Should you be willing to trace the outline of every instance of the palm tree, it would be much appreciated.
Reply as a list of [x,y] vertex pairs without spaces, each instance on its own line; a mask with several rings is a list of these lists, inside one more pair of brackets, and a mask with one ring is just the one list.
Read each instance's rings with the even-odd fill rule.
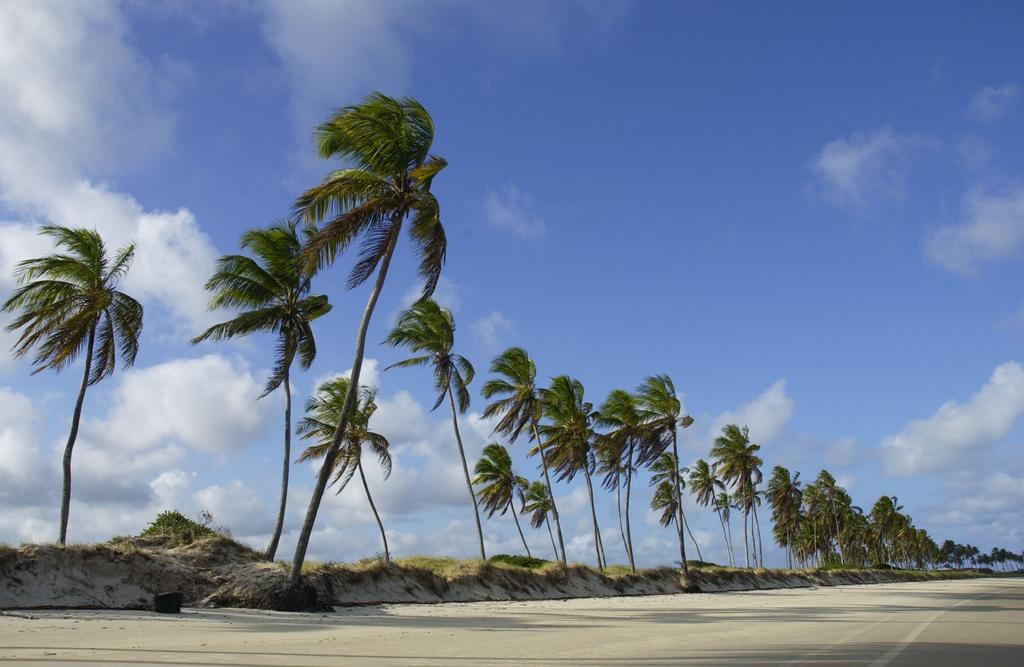
[[[689,474],[689,469],[685,467],[680,467],[674,454],[666,451],[651,463],[649,469],[652,474],[649,483],[652,487],[668,482],[674,495],[675,491],[675,478],[680,477],[680,491],[685,490],[686,482],[682,480]],[[685,529],[697,550],[698,560],[703,561],[698,544],[690,529],[680,508],[675,508],[683,518]],[[682,498],[681,494],[675,497]]]
[[624,540],[628,561],[632,572],[636,571],[631,537],[630,512],[631,485],[635,454],[638,449],[643,453],[652,447],[646,442],[651,436],[650,430],[643,424],[635,396],[621,389],[617,389],[612,391],[597,413],[595,421],[596,425],[610,430],[598,439],[598,452],[602,462],[602,469],[605,473],[605,488],[615,488],[618,494],[620,476],[625,478]]
[[592,404],[584,400],[584,389],[581,382],[563,374],[552,379],[551,386],[540,391],[543,414],[550,423],[540,425],[539,431],[550,450],[550,464],[556,473],[558,481],[570,481],[582,471],[586,483],[591,510],[598,567],[604,568],[603,550],[596,512],[591,475],[595,469],[595,459],[592,445],[595,437],[593,426],[595,415]]
[[401,314],[397,323],[385,339],[385,343],[394,346],[404,346],[417,355],[394,364],[385,369],[431,365],[434,373],[435,389],[438,396],[432,409],[436,409],[447,397],[450,406],[454,433],[473,509],[478,535],[481,558],[486,560],[483,535],[475,494],[473,490],[458,423],[458,413],[465,413],[469,406],[470,396],[467,386],[474,378],[474,369],[466,358],[453,352],[455,325],[452,313],[431,299],[419,301]]
[[608,439],[598,436],[595,449],[596,465],[596,472],[604,476],[602,485],[607,490],[615,489],[616,497],[617,517],[620,530],[620,534],[628,560],[631,559],[631,551],[623,519],[621,491],[626,462],[624,454],[625,444],[622,440],[614,439]]
[[523,509],[531,515],[530,523],[533,528],[537,528],[546,523],[556,560],[559,558],[559,550],[556,544],[548,516],[553,510],[554,504],[550,492],[544,483],[540,481],[533,481],[525,491]]
[[[513,444],[524,429],[530,427],[531,439],[536,441],[547,490],[551,489],[548,461],[544,444],[540,437],[538,426],[542,411],[539,392],[536,387],[536,365],[524,349],[513,346],[497,356],[492,362],[490,372],[496,376],[485,383],[481,391],[485,399],[496,399],[484,408],[483,418],[499,418],[495,431],[504,434]],[[550,511],[555,523],[559,547],[556,551],[556,558],[566,565],[565,552],[557,506],[552,495],[550,499]]]
[[58,248],[67,251],[20,262],[15,270],[19,285],[3,305],[2,312],[18,313],[7,327],[8,331],[22,330],[12,350],[16,358],[23,358],[34,348],[33,374],[49,369],[59,372],[73,363],[84,352],[84,370],[72,417],[71,429],[63,454],[63,478],[60,515],[59,544],[66,544],[71,495],[72,456],[87,388],[96,384],[114,372],[118,354],[125,367],[131,367],[136,360],[143,323],[143,307],[139,302],[116,288],[129,269],[134,255],[134,245],[129,244],[108,257],[102,238],[95,230],[78,229],[50,225],[40,228],[40,234],[52,238]]
[[510,509],[528,557],[532,556],[518,519],[514,504],[515,499],[522,505],[524,501],[524,491],[530,484],[525,478],[514,474],[510,455],[505,447],[495,442],[485,446],[482,456],[475,466],[472,483],[479,487],[478,496],[490,518],[498,511],[503,515]]
[[[723,434],[715,439],[711,454],[716,460],[714,464],[715,469],[725,482],[732,484],[734,488],[733,497],[739,501],[744,514],[744,531],[745,567],[750,568],[750,555],[747,547],[748,523],[748,516],[753,509],[756,523],[756,507],[758,500],[756,487],[762,480],[760,467],[764,463],[756,454],[760,446],[750,442],[749,431],[745,426],[741,429],[736,425],[730,424],[723,427]],[[758,553],[755,548],[755,561]]]
[[727,491],[722,491],[713,499],[713,506],[724,522],[726,531],[727,543],[730,565],[735,568],[735,560],[732,537],[730,520],[731,516],[732,500]]
[[[383,545],[385,562],[390,561],[390,554],[383,524],[372,497],[361,462],[364,444],[376,456],[384,472],[384,479],[389,478],[392,468],[392,461],[387,438],[369,429],[370,418],[376,410],[376,391],[373,387],[361,386],[347,422],[343,447],[334,461],[334,476],[332,483],[338,483],[338,494],[344,489],[353,475],[358,471],[369,505],[379,527]],[[301,454],[297,462],[323,459],[332,446],[335,428],[350,385],[350,380],[344,376],[323,382],[305,405],[306,416],[299,425],[297,432],[302,438],[315,440],[317,444],[307,447]]]
[[[725,491],[725,485],[717,476],[709,463],[703,458],[697,460],[690,472],[689,480],[690,490],[698,503],[704,507],[713,505],[720,522],[727,549],[729,544],[725,523],[720,510],[715,501],[719,492]],[[734,565],[729,552],[730,566]]]
[[308,545],[322,498],[343,440],[350,409],[355,404],[368,327],[386,277],[405,219],[410,219],[410,236],[419,254],[419,272],[424,281],[422,298],[430,298],[436,286],[445,257],[446,240],[438,202],[430,190],[434,178],[447,164],[444,159],[429,154],[434,135],[434,122],[424,107],[412,98],[395,99],[375,92],[361,104],[342,108],[316,130],[317,149],[321,158],[340,157],[347,166],[329,173],[321,183],[302,194],[295,204],[295,214],[309,225],[323,223],[308,241],[302,255],[310,267],[319,270],[333,263],[337,256],[363,236],[360,256],[348,278],[348,288],[355,288],[377,274],[358,328],[350,385],[330,449],[326,452],[297,542],[289,578],[289,589],[297,590]]
[[678,514],[677,510],[678,502],[678,497],[675,493],[671,480],[657,484],[650,503],[651,509],[657,511],[661,512],[658,518],[660,526],[666,527],[678,520]]
[[775,466],[767,487],[767,501],[772,511],[772,520],[775,527],[775,541],[786,549],[787,567],[793,568],[793,537],[799,524],[802,501],[801,482],[799,481],[800,473],[791,474],[789,470],[781,466]]
[[[693,420],[690,416],[682,414],[682,404],[676,393],[673,382],[668,375],[662,374],[648,377],[637,390],[637,403],[643,422],[650,430],[652,437],[646,440],[652,445],[640,455],[640,463],[646,465],[652,462],[671,446],[673,456],[678,462],[677,428],[686,428],[693,424]],[[676,508],[678,515],[676,523],[678,535],[681,565],[684,575],[689,574],[685,556],[684,529],[686,524],[681,501]],[[673,482],[676,497],[681,498],[682,483],[676,465]]]
[[285,397],[284,451],[277,515],[271,539],[265,553],[267,559],[274,559],[283,528],[286,506],[291,455],[291,398],[290,369],[297,355],[302,369],[308,369],[317,354],[311,322],[331,310],[326,295],[311,295],[311,275],[303,270],[298,259],[302,244],[295,224],[279,223],[267,228],[249,230],[241,237],[241,246],[256,256],[228,255],[220,258],[215,272],[206,285],[206,289],[214,293],[209,308],[240,308],[245,310],[231,320],[212,326],[191,342],[197,344],[205,340],[226,340],[261,332],[276,333],[277,342],[274,366],[260,399],[283,385]]

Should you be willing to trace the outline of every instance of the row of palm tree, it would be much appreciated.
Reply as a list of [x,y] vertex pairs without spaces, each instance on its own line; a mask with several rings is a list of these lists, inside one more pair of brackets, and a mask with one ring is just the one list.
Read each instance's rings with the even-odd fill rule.
[[[566,549],[553,484],[583,478],[588,494],[597,566],[608,564],[595,505],[594,475],[616,496],[620,533],[629,566],[636,568],[631,526],[631,506],[637,474],[646,469],[653,487],[652,507],[677,535],[680,566],[686,571],[686,533],[702,556],[684,515],[683,491],[687,483],[700,506],[713,508],[721,525],[731,564],[735,564],[729,513],[742,512],[745,566],[765,564],[758,511],[763,498],[771,505],[775,540],[786,549],[790,563],[923,562],[934,562],[933,542],[903,514],[895,498],[882,497],[866,518],[826,472],[801,491],[798,477],[777,466],[765,492],[760,489],[763,462],[745,426],[726,425],[710,452],[711,463],[701,458],[690,469],[680,465],[678,431],[692,424],[668,375],[651,375],[632,392],[617,388],[595,409],[579,380],[563,374],[538,387],[536,364],[522,348],[511,348],[494,359],[483,387],[484,414],[510,445],[524,438],[528,456],[538,458],[543,481],[530,482],[512,472],[509,451],[500,443],[489,444],[471,476],[458,421],[470,406],[474,366],[455,350],[455,323],[451,313],[431,300],[446,257],[447,241],[432,183],[448,162],[431,153],[435,127],[427,110],[413,98],[396,99],[377,93],[357,105],[342,108],[314,131],[318,156],[342,163],[296,199],[291,219],[242,236],[243,254],[223,256],[206,286],[212,292],[211,308],[236,310],[232,317],[197,336],[193,342],[225,340],[264,331],[276,337],[275,361],[262,396],[281,388],[285,396],[283,458],[277,517],[266,555],[274,559],[284,525],[291,453],[291,375],[295,361],[307,369],[316,357],[313,323],[332,309],[326,295],[312,293],[312,280],[356,245],[358,255],[345,283],[348,290],[372,282],[358,329],[349,377],[331,380],[318,387],[296,432],[313,442],[298,459],[321,462],[292,557],[289,583],[296,588],[324,493],[332,483],[340,493],[357,472],[381,533],[385,559],[390,558],[386,534],[363,469],[362,452],[368,447],[388,475],[393,463],[387,440],[369,426],[376,407],[375,390],[360,384],[367,333],[403,230],[414,247],[423,284],[420,300],[403,313],[384,341],[413,355],[389,367],[430,367],[437,397],[434,408],[448,402],[454,438],[475,520],[481,558],[486,555],[479,505],[491,516],[511,511],[528,554],[518,513],[529,515],[532,528],[546,526],[557,558],[566,563]],[[17,315],[8,328],[20,332],[13,352],[21,358],[34,350],[34,371],[64,369],[82,355],[86,363],[65,450],[60,525],[60,543],[66,540],[71,490],[71,460],[87,388],[113,373],[116,361],[130,367],[137,358],[143,306],[117,288],[133,259],[132,245],[109,256],[97,232],[52,226],[42,230],[56,242],[59,253],[19,264],[19,286],[2,308]]]
[[982,552],[978,547],[968,544],[960,544],[950,540],[945,540],[939,549],[936,558],[937,562],[948,567],[961,569],[967,566],[996,568],[1006,571],[1010,569],[1011,564],[1016,565],[1018,569],[1024,566],[1024,552],[1018,554],[1002,547],[993,547],[988,554]]

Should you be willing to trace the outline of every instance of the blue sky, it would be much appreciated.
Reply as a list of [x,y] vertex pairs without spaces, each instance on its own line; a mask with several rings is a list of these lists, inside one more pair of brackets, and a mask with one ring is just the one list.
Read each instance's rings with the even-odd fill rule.
[[[1024,327],[1024,77],[1019,8],[1012,3],[907,3],[869,6],[571,2],[486,3],[354,2],[0,4],[0,181],[0,289],[9,290],[14,262],[47,251],[33,231],[42,222],[95,226],[114,243],[136,240],[140,256],[125,286],[148,307],[143,349],[135,369],[109,379],[89,395],[78,449],[70,539],[85,541],[138,530],[162,507],[210,511],[238,537],[258,545],[270,534],[278,480],[281,398],[254,401],[269,365],[270,340],[192,347],[187,340],[211,322],[202,286],[217,255],[234,251],[241,231],[287,215],[294,196],[331,167],[313,158],[309,131],[332,110],[376,90],[420,98],[436,119],[435,151],[451,163],[435,184],[449,238],[449,256],[438,298],[456,312],[459,347],[483,375],[492,356],[509,344],[527,347],[544,377],[565,373],[581,378],[595,404],[615,387],[633,388],[649,373],[669,372],[697,420],[685,442],[687,460],[705,455],[714,431],[729,420],[748,424],[767,462],[798,469],[807,480],[827,466],[866,510],[880,494],[893,494],[935,538],[1024,548],[1024,368],[1020,366]],[[402,248],[371,329],[368,372],[382,390],[378,425],[395,447],[396,475],[375,485],[396,552],[471,555],[475,538],[446,415],[431,412],[430,375],[416,370],[380,371],[400,354],[376,344],[417,288],[408,246]],[[58,462],[77,384],[76,372],[30,376],[27,364],[0,357],[0,542],[53,539],[56,533]],[[336,305],[318,325],[320,357],[295,383],[299,402],[325,377],[347,370],[365,290],[345,292],[343,261],[315,283]],[[313,558],[347,561],[379,550],[363,496],[354,487],[328,501],[312,545]],[[643,484],[633,517],[641,563],[670,561],[672,533],[655,525]],[[580,484],[558,488],[573,558],[588,560],[593,552]],[[313,473],[302,464],[293,470],[285,556],[307,498]],[[706,557],[724,560],[715,517],[689,506]],[[477,454],[491,433],[477,395],[466,425],[468,447]],[[515,550],[514,528],[506,516],[486,523],[492,552]],[[620,560],[612,499],[601,499],[610,558]],[[539,475],[516,445],[521,474]],[[547,536],[536,532],[530,542],[543,555]]]

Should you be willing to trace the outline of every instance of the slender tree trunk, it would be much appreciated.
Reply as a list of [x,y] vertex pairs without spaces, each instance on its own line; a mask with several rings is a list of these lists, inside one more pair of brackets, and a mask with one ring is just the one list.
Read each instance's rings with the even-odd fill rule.
[[675,461],[674,465],[673,476],[677,505],[677,518],[676,520],[679,544],[680,559],[682,571],[684,576],[688,575],[688,567],[686,559],[684,536],[685,520],[682,508],[681,484],[679,472],[679,460],[677,442],[677,429],[673,424],[672,431],[672,450]]
[[727,542],[730,562],[730,567],[736,567],[735,550],[734,552],[733,540],[731,530],[731,519],[726,516],[725,521],[727,534],[728,538]]
[[744,514],[744,545],[745,567],[746,569],[750,569],[749,549],[748,540],[749,537],[748,532],[748,513],[745,509]]
[[463,469],[468,491],[471,499],[478,536],[481,559],[486,560],[484,541],[482,530],[482,526],[479,515],[476,496],[473,490],[470,476],[458,424],[457,411],[450,385],[447,392],[451,410],[453,427]]
[[[728,557],[729,541],[726,531],[725,523],[720,511],[716,509],[716,513],[720,521],[720,525],[722,529],[724,542],[726,549],[727,555]],[[731,567],[732,564],[730,556],[729,562]]]
[[528,557],[533,558],[518,519],[516,511],[514,507],[514,503],[510,500],[509,504],[509,508],[511,509],[514,520],[522,541]]
[[626,474],[625,517],[625,525],[628,563],[632,572],[636,574],[636,570],[631,537],[630,515],[629,511],[631,494],[632,465],[634,445],[631,442],[628,452],[629,459],[627,463]]
[[296,546],[288,581],[289,587],[293,589],[297,587],[301,578],[302,568],[321,501],[329,481],[348,423],[348,419],[357,395],[368,327],[387,275],[388,270],[401,230],[401,221],[404,217],[404,210],[393,219],[394,233],[380,262],[377,277],[362,316],[357,334],[356,345],[349,385],[331,446],[325,456],[314,487]]
[[551,528],[550,520],[545,515],[545,523],[547,527],[551,541],[553,549],[554,556],[556,561],[560,559],[559,551],[554,538],[554,534]]
[[619,480],[617,477],[616,484],[616,497],[618,521],[620,529],[620,533],[626,554],[628,560],[629,548],[626,537],[623,520],[622,513],[621,484]]
[[597,558],[598,568],[603,569],[602,553],[600,535],[597,518],[593,491],[590,474],[586,467],[584,467],[585,479],[592,512],[592,519],[595,538],[595,547]]
[[838,519],[838,514],[836,509],[834,496],[831,501],[833,512],[834,523],[836,531],[836,539],[837,549],[840,561],[841,564],[845,565],[845,561],[840,540],[840,531]]
[[[685,517],[685,512],[684,514],[680,508],[680,512],[683,517],[684,526],[686,527],[686,531],[690,538],[693,543],[698,555],[698,560],[703,561],[703,558],[700,550],[699,545],[693,534]],[[680,505],[682,504],[680,500]]]
[[554,498],[553,487],[550,479],[544,444],[540,436],[536,418],[532,422],[533,432],[538,444],[544,475],[549,497],[551,501],[551,513],[554,519],[558,539],[558,543],[560,550],[560,555],[556,550],[556,558],[560,558],[563,565],[567,564],[565,549],[560,521],[556,503]]
[[384,551],[384,559],[386,563],[390,562],[390,554],[384,527],[380,516],[374,502],[361,464],[361,460],[357,460],[357,467],[364,489],[368,503],[373,513],[379,528],[382,540]]
[[285,396],[285,418],[284,441],[284,452],[282,468],[282,478],[279,499],[279,507],[270,543],[267,548],[265,555],[268,560],[274,560],[283,528],[286,508],[290,469],[291,421],[291,400],[290,379],[288,370],[286,369],[283,384]]
[[763,553],[763,544],[759,524],[758,515],[756,509],[756,502],[753,507],[754,523],[756,530],[758,546],[758,554],[757,559],[760,563],[760,567],[764,568]]
[[59,532],[59,544],[65,545],[66,541],[70,507],[71,495],[72,455],[78,432],[83,405],[91,371],[97,321],[91,326],[88,339],[82,380],[73,413],[70,433],[66,445],[63,457],[63,476]]

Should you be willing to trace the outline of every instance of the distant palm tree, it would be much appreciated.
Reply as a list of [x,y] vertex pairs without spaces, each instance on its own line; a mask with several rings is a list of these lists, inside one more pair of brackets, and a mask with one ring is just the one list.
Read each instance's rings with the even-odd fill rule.
[[474,378],[474,369],[467,359],[452,351],[454,344],[455,325],[452,313],[431,299],[419,302],[401,313],[397,323],[385,339],[386,344],[407,348],[418,355],[394,364],[386,368],[423,366],[430,365],[433,369],[437,399],[432,409],[436,409],[447,397],[450,406],[454,433],[474,513],[478,535],[481,558],[486,559],[483,534],[475,494],[473,490],[458,423],[458,414],[467,411],[470,401],[470,396],[467,386]]
[[602,469],[606,472],[605,487],[619,489],[618,478],[625,477],[624,540],[629,565],[632,571],[636,572],[631,536],[629,507],[630,503],[632,475],[635,467],[634,461],[637,450],[643,452],[650,448],[648,440],[652,438],[651,432],[642,422],[642,417],[637,405],[636,397],[628,392],[620,389],[612,390],[598,412],[595,421],[598,426],[609,430],[598,439],[599,457],[604,459]]
[[[545,488],[550,490],[551,486],[546,450],[537,428],[541,417],[541,405],[539,392],[536,386],[536,365],[524,349],[511,346],[492,361],[490,372],[496,376],[483,384],[482,395],[487,399],[496,399],[484,408],[483,417],[488,419],[497,418],[498,422],[495,431],[506,435],[513,444],[527,426],[531,431],[531,439],[536,441],[546,484]],[[556,558],[566,563],[564,545],[557,507],[553,495],[550,499],[550,511],[555,523],[560,549],[556,549]]]
[[296,591],[318,510],[346,430],[346,421],[355,402],[365,348],[366,334],[405,221],[409,219],[409,234],[419,254],[419,272],[424,281],[421,299],[431,297],[439,278],[446,251],[446,236],[441,222],[439,202],[430,191],[433,179],[447,164],[444,159],[429,154],[434,136],[434,122],[422,104],[411,98],[395,99],[375,92],[361,104],[342,108],[316,130],[317,151],[321,158],[339,157],[348,164],[329,173],[320,184],[306,191],[295,203],[295,214],[308,224],[322,224],[308,241],[303,253],[308,268],[319,270],[332,264],[337,256],[362,236],[359,258],[349,276],[348,287],[353,289],[377,274],[357,331],[350,386],[333,440],[317,478],[297,542],[288,581],[290,590]]
[[131,367],[136,360],[143,323],[143,307],[139,302],[117,289],[118,282],[128,271],[134,257],[134,245],[130,244],[118,250],[109,259],[101,236],[94,230],[49,225],[41,228],[39,233],[53,239],[58,249],[67,251],[20,262],[15,273],[19,284],[1,310],[17,314],[6,330],[21,332],[13,348],[15,357],[22,358],[35,348],[33,359],[34,374],[49,369],[59,372],[71,364],[84,352],[84,370],[72,417],[71,429],[63,454],[63,477],[59,532],[59,544],[66,544],[71,495],[72,455],[77,436],[86,390],[114,372],[118,354],[125,367]]
[[[698,503],[704,507],[713,505],[720,522],[727,549],[729,544],[729,540],[726,530],[725,522],[718,507],[714,502],[718,493],[723,492],[725,488],[724,484],[717,476],[709,463],[704,459],[698,459],[690,471],[689,482],[690,490]],[[730,566],[733,565],[730,552]]]
[[552,379],[550,387],[541,390],[540,394],[544,417],[550,422],[539,427],[540,433],[550,450],[549,462],[556,474],[558,481],[570,481],[582,471],[586,484],[591,510],[598,567],[603,569],[605,563],[593,492],[592,477],[595,467],[593,444],[596,435],[593,428],[595,415],[592,404],[584,400],[584,389],[582,383],[564,374]]
[[[334,462],[332,483],[338,483],[338,494],[342,491],[354,474],[358,472],[371,510],[379,527],[386,562],[390,561],[390,554],[383,524],[372,497],[361,462],[364,446],[368,446],[372,454],[376,456],[384,472],[384,480],[390,476],[392,469],[392,459],[389,449],[389,441],[382,435],[370,430],[369,422],[376,409],[376,391],[373,387],[361,386],[346,424],[346,433],[343,440],[343,448]],[[298,462],[323,459],[333,444],[334,431],[350,385],[349,379],[342,377],[323,382],[305,405],[307,415],[298,426],[298,433],[302,438],[315,440],[317,444],[307,447],[299,457]]]
[[617,518],[624,550],[629,561],[630,555],[630,548],[623,517],[621,492],[626,464],[624,452],[626,443],[620,439],[607,439],[599,436],[595,445],[596,472],[604,476],[602,485],[607,490],[615,489],[616,499]]
[[531,527],[537,529],[543,524],[547,526],[555,558],[559,559],[559,550],[555,543],[554,535],[547,515],[552,512],[554,505],[549,490],[542,481],[533,481],[525,491],[524,502],[524,511],[530,513],[531,517],[530,521]]
[[678,516],[677,508],[678,504],[678,496],[676,495],[671,481],[664,481],[656,485],[650,504],[651,508],[656,511],[660,511],[659,520],[661,526],[666,527],[678,521]]
[[[667,374],[649,376],[637,389],[637,403],[644,422],[651,431],[653,437],[647,441],[658,444],[650,447],[640,455],[640,463],[647,466],[670,447],[675,460],[679,461],[677,440],[678,428],[686,428],[693,424],[694,419],[682,413],[682,402],[678,397],[672,380]],[[678,534],[681,565],[684,575],[688,573],[685,551],[684,530],[686,524],[681,501],[676,508],[678,515],[676,525]],[[673,482],[675,496],[681,499],[682,481],[679,476],[677,465]]]
[[[689,472],[688,467],[680,467],[674,454],[670,452],[664,452],[652,462],[649,468],[651,475],[649,483],[652,487],[666,482],[670,484],[674,495],[676,476],[680,481],[680,491],[686,488],[686,482],[682,481]],[[699,546],[689,527],[681,508],[677,507],[676,511],[682,516],[685,529],[697,551],[699,560],[704,561]],[[681,494],[674,497],[682,498]]]
[[[756,513],[757,497],[756,487],[762,480],[760,467],[764,463],[756,454],[760,446],[750,442],[748,428],[730,424],[723,427],[723,434],[716,438],[710,455],[716,459],[714,466],[716,471],[724,481],[734,486],[733,498],[739,502],[744,513],[744,532],[745,566],[750,568],[750,559],[747,547],[748,523],[748,515],[753,511],[756,523]],[[757,551],[755,547],[754,556],[757,561]]]
[[776,542],[786,549],[787,567],[793,568],[793,538],[797,531],[801,517],[802,497],[801,485],[799,472],[791,474],[789,470],[782,466],[775,466],[767,487],[767,501],[772,513],[772,520],[775,527]]
[[730,518],[731,514],[732,500],[726,491],[722,491],[713,499],[713,506],[724,522],[726,531],[728,553],[730,565],[735,568],[735,557],[734,553]]
[[515,507],[515,500],[524,505],[524,492],[529,483],[525,478],[514,474],[511,458],[507,449],[500,444],[492,443],[485,446],[481,459],[475,465],[472,483],[478,487],[478,496],[488,514],[488,519],[498,512],[503,515],[510,509],[527,555],[533,557],[520,525]]
[[331,310],[326,295],[311,295],[311,275],[303,270],[298,259],[302,244],[294,224],[279,223],[267,228],[249,230],[241,237],[241,246],[251,252],[255,258],[244,255],[227,255],[219,259],[215,273],[205,285],[214,295],[209,304],[211,308],[245,309],[231,320],[212,326],[192,341],[195,345],[205,340],[226,340],[261,332],[276,334],[277,339],[274,366],[260,399],[283,385],[285,398],[284,452],[277,515],[271,539],[265,553],[267,559],[274,559],[283,528],[287,499],[291,453],[291,395],[290,372],[294,359],[298,357],[301,368],[308,369],[317,354],[311,322]]

